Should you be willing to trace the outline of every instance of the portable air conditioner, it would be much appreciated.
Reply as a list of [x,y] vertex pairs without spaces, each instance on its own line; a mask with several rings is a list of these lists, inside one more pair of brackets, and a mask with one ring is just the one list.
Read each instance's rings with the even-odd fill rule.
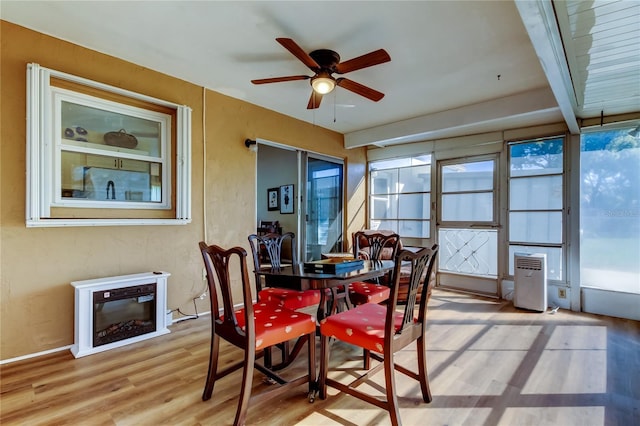
[[515,271],[514,284],[514,307],[543,312],[547,309],[547,283],[546,254],[537,254],[515,253],[514,258],[514,267]]

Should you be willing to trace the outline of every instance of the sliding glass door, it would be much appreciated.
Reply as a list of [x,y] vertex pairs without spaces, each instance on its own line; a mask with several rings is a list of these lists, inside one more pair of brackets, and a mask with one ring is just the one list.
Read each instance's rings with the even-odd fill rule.
[[343,164],[340,160],[322,157],[314,154],[306,154],[306,186],[304,192],[306,196],[306,202],[301,202],[305,209],[302,216],[304,221],[305,235],[304,239],[306,248],[304,260],[319,260],[323,253],[343,251]]
[[319,260],[323,253],[343,251],[343,239],[344,165],[343,160],[308,152],[261,140],[257,158],[257,222],[278,222],[282,232],[294,232],[296,236],[296,252],[298,261]]

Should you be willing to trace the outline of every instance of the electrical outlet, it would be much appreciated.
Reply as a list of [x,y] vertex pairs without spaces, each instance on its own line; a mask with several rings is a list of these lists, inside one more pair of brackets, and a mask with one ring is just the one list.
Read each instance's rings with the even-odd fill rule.
[[566,289],[562,288],[558,288],[558,297],[562,299],[565,299],[566,297]]

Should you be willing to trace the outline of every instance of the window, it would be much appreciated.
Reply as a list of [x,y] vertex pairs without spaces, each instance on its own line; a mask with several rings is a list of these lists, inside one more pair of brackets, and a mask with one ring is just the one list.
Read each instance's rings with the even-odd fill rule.
[[[57,207],[151,209],[170,209],[168,184],[170,177],[170,147],[167,143],[171,127],[171,115],[124,105],[54,87],[51,91],[53,95],[54,105],[54,122],[53,140],[55,145],[56,173],[53,192],[55,196],[50,205]],[[59,168],[57,161],[60,157]]]
[[176,224],[190,222],[190,112],[188,108],[40,67],[36,64],[28,64],[28,91],[27,226],[110,225],[139,224]]
[[546,253],[548,279],[553,280],[564,280],[565,251],[563,226],[564,186],[563,147],[563,138],[546,139],[509,144],[509,274],[514,275],[514,252],[529,253]]
[[369,163],[370,184],[369,189],[369,229],[391,230],[406,238],[430,239],[431,169],[431,155],[419,155],[411,157],[377,161]]
[[640,144],[639,129],[628,128],[601,132],[589,132],[581,134],[580,165],[580,268],[581,285],[622,292],[640,294],[640,228]]
[[496,158],[486,159],[486,160],[463,162],[455,161],[450,164],[443,163],[441,176],[442,186],[441,190],[442,198],[442,209],[441,218],[443,223],[450,222],[464,222],[476,224],[481,223],[496,224],[494,201],[496,197]]

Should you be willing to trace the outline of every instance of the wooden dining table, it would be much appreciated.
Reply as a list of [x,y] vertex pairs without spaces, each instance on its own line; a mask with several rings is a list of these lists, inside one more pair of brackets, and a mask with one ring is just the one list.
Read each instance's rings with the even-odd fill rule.
[[[344,288],[353,282],[367,280],[383,276],[394,268],[394,262],[390,260],[364,260],[361,268],[344,272],[328,273],[321,273],[305,270],[304,263],[299,263],[278,268],[265,267],[258,270],[257,274],[265,277],[265,285],[269,287],[276,287],[303,291],[313,289],[320,290],[321,297],[317,314],[318,321],[322,320],[326,315],[332,313],[327,311],[327,293],[336,298],[338,289]],[[348,303],[348,292],[345,291],[345,297]],[[327,292],[327,288],[332,291]]]
[[[353,282],[367,280],[380,277],[389,272],[394,266],[394,260],[364,260],[361,268],[356,269],[345,272],[329,273],[318,273],[313,271],[305,270],[304,263],[283,266],[279,268],[264,267],[255,272],[259,275],[265,277],[265,285],[269,287],[276,287],[303,291],[313,289],[320,290],[321,296],[317,312],[317,322],[321,321],[327,315],[331,315],[331,307],[327,313],[327,294],[332,298],[331,304],[334,308],[333,300],[338,298],[338,289],[344,289],[345,302],[349,305],[347,286]],[[291,354],[289,361],[282,363],[277,369],[286,367],[296,358],[302,345],[299,339]],[[315,390],[309,393],[309,401],[313,402],[318,392],[318,383],[316,379]]]

